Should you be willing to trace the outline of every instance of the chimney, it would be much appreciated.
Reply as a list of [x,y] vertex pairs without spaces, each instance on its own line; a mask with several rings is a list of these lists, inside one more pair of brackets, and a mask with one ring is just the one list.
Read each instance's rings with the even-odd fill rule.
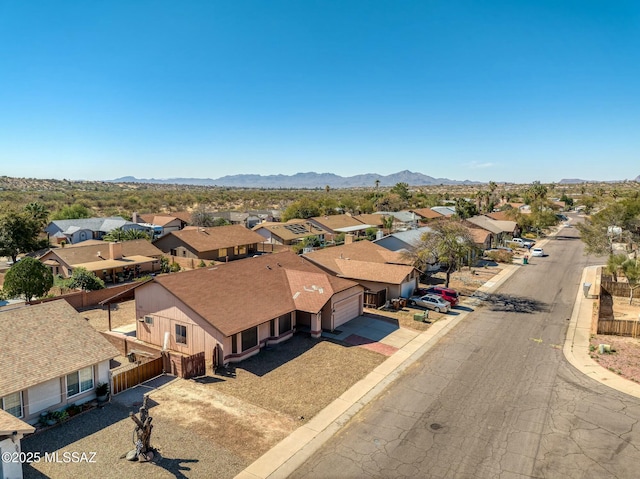
[[118,242],[110,242],[109,245],[109,258],[114,260],[117,259],[121,259],[123,255],[122,254],[122,243]]
[[132,222],[135,223],[139,223],[139,219],[138,214],[137,212],[133,212],[132,217]]
[[350,233],[349,233],[345,235],[344,244],[352,244],[353,242],[354,235]]

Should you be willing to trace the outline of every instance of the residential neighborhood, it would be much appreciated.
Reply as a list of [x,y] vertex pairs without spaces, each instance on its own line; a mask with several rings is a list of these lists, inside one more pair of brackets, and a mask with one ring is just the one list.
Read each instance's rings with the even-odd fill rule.
[[[446,325],[465,317],[478,307],[475,294],[532,261],[526,243],[544,243],[572,226],[557,215],[541,236],[524,212],[513,215],[514,208],[463,217],[434,207],[360,214],[339,213],[278,221],[279,214],[243,215],[132,212],[132,221],[102,218],[50,222],[40,233],[39,249],[22,253],[0,273],[4,283],[5,305],[0,307],[0,399],[0,443],[3,451],[37,452],[33,447],[55,447],[54,432],[103,423],[88,436],[77,436],[77,444],[92,444],[92,437],[110,426],[124,431],[134,425],[124,412],[135,413],[147,396],[154,401],[149,413],[158,417],[154,461],[160,466],[162,455],[177,445],[163,431],[162,421],[181,431],[189,417],[178,406],[186,394],[207,409],[189,414],[228,418],[215,404],[231,392],[239,410],[261,406],[281,411],[278,419],[263,411],[258,422],[237,424],[236,433],[200,432],[217,438],[211,443],[228,448],[230,454],[243,454],[234,434],[258,433],[270,421],[278,427],[273,439],[256,441],[255,452],[230,468],[206,455],[196,459],[232,478],[287,435],[296,433],[295,419],[304,424],[348,390],[420,338],[427,338]],[[53,279],[50,289],[8,297],[26,286],[10,274],[21,268]],[[3,477],[35,477],[38,470],[57,478],[54,466],[33,464],[23,467],[3,465]],[[219,226],[199,226],[192,221],[225,216]],[[349,373],[331,382],[331,372],[348,363]],[[121,449],[124,454],[128,446],[105,436],[109,450]],[[115,453],[107,463],[128,478]],[[303,403],[284,406],[283,398],[308,397]],[[320,401],[311,399],[313,386],[324,388]],[[142,225],[137,234],[126,233],[126,225]],[[266,396],[254,396],[261,389]]]

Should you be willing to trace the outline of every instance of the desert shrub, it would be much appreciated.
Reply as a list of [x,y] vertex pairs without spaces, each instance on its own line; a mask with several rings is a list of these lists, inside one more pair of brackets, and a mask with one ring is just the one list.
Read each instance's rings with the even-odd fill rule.
[[513,261],[514,253],[504,250],[493,250],[495,251],[490,251],[486,253],[486,257],[490,260],[500,263],[510,263]]

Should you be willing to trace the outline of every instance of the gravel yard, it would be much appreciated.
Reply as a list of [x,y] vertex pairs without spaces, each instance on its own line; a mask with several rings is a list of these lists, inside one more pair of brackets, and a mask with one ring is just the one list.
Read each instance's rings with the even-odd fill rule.
[[79,477],[114,478],[228,478],[233,477],[372,370],[387,357],[363,348],[340,344],[327,340],[313,340],[304,335],[296,335],[291,340],[263,352],[239,364],[235,369],[236,377],[213,375],[191,380],[178,379],[149,394],[151,407],[149,413],[153,420],[152,445],[159,449],[159,457],[150,464],[131,463],[119,457],[133,448],[132,435],[134,424],[128,417],[129,411],[136,412],[138,406],[131,408],[118,404],[117,398],[103,408],[92,410],[61,425],[27,437],[23,441],[23,451],[58,452],[96,452],[96,464],[78,464],[42,463],[25,466],[25,478],[56,478]]

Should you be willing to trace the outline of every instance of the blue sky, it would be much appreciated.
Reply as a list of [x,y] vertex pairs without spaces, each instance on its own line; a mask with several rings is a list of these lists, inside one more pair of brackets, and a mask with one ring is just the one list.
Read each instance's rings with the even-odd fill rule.
[[396,0],[189,1],[135,0],[101,2],[0,0],[0,176],[98,180],[127,176],[165,178],[181,177],[216,178],[233,173],[292,174],[303,171],[330,172],[345,176],[366,173],[388,174],[407,169],[433,176],[460,180],[525,182],[554,182],[566,177],[599,180],[633,179],[640,174],[640,2],[619,0],[520,0],[516,1]]

